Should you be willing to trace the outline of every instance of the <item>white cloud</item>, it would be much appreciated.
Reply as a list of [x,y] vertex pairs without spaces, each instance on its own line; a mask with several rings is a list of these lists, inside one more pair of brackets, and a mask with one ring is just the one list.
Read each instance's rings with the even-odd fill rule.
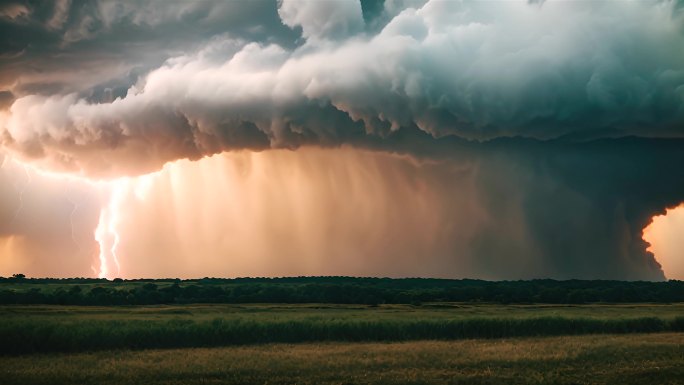
[[284,24],[292,28],[301,27],[303,37],[310,41],[341,39],[361,32],[364,27],[361,5],[358,0],[334,0],[318,1],[296,0],[280,0],[278,12]]
[[[579,134],[587,136],[617,135],[680,136],[684,112],[684,51],[671,48],[684,45],[673,3],[621,2],[600,3],[548,2],[540,7],[521,2],[491,3],[466,3],[432,0],[421,8],[402,11],[375,36],[353,36],[291,51],[274,44],[240,43],[229,39],[229,60],[217,60],[206,53],[221,43],[215,40],[199,53],[174,58],[150,73],[142,83],[131,89],[126,97],[107,104],[93,104],[67,96],[19,98],[12,107],[5,144],[16,151],[31,152],[87,172],[98,172],[94,165],[119,172],[124,164],[140,164],[129,172],[150,171],[173,159],[198,157],[236,148],[296,147],[304,143],[342,144],[362,122],[368,135],[382,137],[390,130],[414,125],[436,137],[453,135],[476,140],[508,136],[547,138]],[[354,19],[332,12],[330,27],[318,19],[331,10],[318,5],[283,2],[280,9],[286,23],[303,26],[307,37],[320,39]]]

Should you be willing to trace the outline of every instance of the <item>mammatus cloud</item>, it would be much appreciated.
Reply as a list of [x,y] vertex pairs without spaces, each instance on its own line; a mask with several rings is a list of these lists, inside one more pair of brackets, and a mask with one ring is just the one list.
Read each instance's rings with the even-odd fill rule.
[[[309,274],[381,275],[389,260],[396,262],[386,274],[502,278],[590,278],[663,279],[663,274],[640,235],[652,216],[683,201],[684,51],[672,47],[684,47],[684,13],[678,2],[529,2],[385,1],[381,9],[352,1],[282,2],[175,4],[156,14],[154,2],[112,4],[96,2],[77,8],[67,2],[51,5],[48,12],[33,4],[4,23],[4,28],[35,24],[46,42],[44,51],[30,52],[30,44],[7,45],[13,58],[0,75],[3,80],[6,109],[0,117],[0,140],[5,150],[40,167],[98,178],[146,174],[180,159],[196,160],[231,150],[299,149],[290,153],[282,151],[225,155],[225,164],[213,158],[167,165],[159,175],[156,197],[162,205],[132,201],[122,217],[136,242],[121,242],[128,255],[144,258],[156,247],[144,239],[160,240],[186,223],[196,223],[176,235],[179,245],[163,246],[165,255],[199,275],[202,265],[188,255],[200,249],[218,271],[225,255],[239,256],[245,274],[297,274],[289,269],[301,254],[319,268],[302,268]],[[74,55],[37,75],[23,69],[41,56],[64,50]],[[221,229],[231,229],[243,239],[268,239],[261,250],[229,238]],[[235,192],[235,205],[226,204],[224,196],[208,199],[213,187]],[[112,68],[98,44],[121,48]],[[139,224],[167,215],[163,233]],[[169,42],[197,23],[201,28],[176,44]],[[66,65],[81,57],[86,76]],[[178,180],[192,179],[196,172],[203,176],[189,187],[179,186]],[[177,196],[206,203],[201,208],[178,201]],[[367,234],[353,231],[365,214]],[[205,250],[192,239],[226,247]],[[130,28],[146,37],[137,42],[131,33],[118,33]],[[141,276],[145,262],[128,261]],[[242,16],[234,25],[224,21],[235,12]],[[305,205],[297,192],[310,194]],[[275,261],[278,249],[287,255]],[[280,177],[296,169],[293,178]]]

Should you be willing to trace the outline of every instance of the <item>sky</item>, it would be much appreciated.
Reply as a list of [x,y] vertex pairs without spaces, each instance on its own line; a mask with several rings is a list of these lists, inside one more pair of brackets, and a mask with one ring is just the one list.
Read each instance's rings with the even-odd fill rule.
[[17,273],[43,277],[223,277],[326,275],[503,279],[608,279],[641,280],[684,279],[684,121],[684,4],[680,1],[489,1],[423,0],[85,1],[1,1],[0,6],[0,277]]

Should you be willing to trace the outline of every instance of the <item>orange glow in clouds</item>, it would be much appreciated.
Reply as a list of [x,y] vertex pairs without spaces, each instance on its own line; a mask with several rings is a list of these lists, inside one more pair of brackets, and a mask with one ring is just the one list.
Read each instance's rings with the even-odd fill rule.
[[[347,149],[330,150],[306,148],[296,152],[284,150],[224,153],[193,162],[184,160],[169,163],[158,173],[141,178],[132,178],[118,193],[116,229],[121,237],[116,252],[123,277],[164,277],[320,275],[447,275],[440,267],[446,264],[445,259],[456,259],[449,263],[458,272],[460,263],[453,250],[454,239],[465,245],[473,235],[473,224],[483,219],[478,211],[470,178],[458,178],[461,172],[451,164],[426,168],[406,157]],[[455,182],[449,184],[441,183],[447,175]],[[105,276],[112,278],[116,273],[110,270]],[[113,260],[110,252],[105,259]]]
[[[129,204],[131,199],[144,199],[145,190],[155,173],[133,178],[121,178],[107,181],[93,180],[84,177],[47,171],[7,157],[3,161],[3,167],[13,167],[22,169],[26,176],[26,182],[13,187],[19,196],[19,204],[15,207],[12,222],[19,221],[29,207],[23,201],[23,195],[29,193],[28,188],[47,189],[55,185],[64,185],[64,196],[73,206],[70,210],[70,230],[71,240],[77,248],[76,252],[83,252],[92,255],[88,247],[83,251],[74,231],[74,215],[79,208],[78,202],[69,197],[72,188],[89,190],[95,192],[100,196],[101,206],[97,225],[92,233],[93,239],[97,244],[97,260],[93,260],[91,271],[99,278],[114,278],[122,275],[122,270],[117,250],[121,241],[119,226],[124,205]],[[0,238],[0,262],[4,265],[20,271],[25,271],[32,275],[50,275],[50,269],[40,273],[33,272],[27,261],[31,259],[28,255],[31,248],[36,248],[35,242],[28,242],[18,235]],[[65,255],[54,255],[62,259]],[[7,275],[14,270],[8,270]]]
[[[56,234],[54,242],[65,250],[39,248],[45,242],[31,242],[36,250],[29,249],[17,236],[0,238],[0,275],[19,271],[31,276],[81,276],[86,262],[93,275],[106,278],[164,277],[322,275],[447,276],[454,272],[442,269],[447,264],[457,272],[466,269],[467,259],[455,257],[467,254],[467,248],[459,249],[452,244],[467,245],[479,224],[486,219],[479,210],[471,174],[461,167],[448,164],[423,165],[407,157],[347,149],[330,150],[306,148],[296,152],[284,150],[224,153],[196,161],[181,160],[169,163],[158,172],[142,176],[101,181],[43,171],[29,166],[30,176],[35,176],[31,191],[54,190],[53,197],[75,185],[98,197],[99,205],[76,213],[90,213],[96,221],[87,233],[88,239],[72,240],[73,229]],[[63,223],[47,223],[32,202],[18,214],[31,229],[44,222],[51,229],[69,228]],[[76,211],[75,206],[63,205],[66,217]],[[25,165],[13,160],[19,173]],[[71,261],[76,252],[84,257]],[[29,207],[35,213],[27,217]]]
[[[105,278],[220,277],[261,276],[334,275],[416,276],[451,277],[475,276],[488,279],[545,275],[544,256],[534,251],[535,242],[520,224],[524,222],[524,194],[507,190],[507,200],[512,202],[500,216],[487,210],[475,178],[478,168],[466,163],[416,161],[409,157],[344,148],[332,149],[305,148],[295,151],[282,150],[225,153],[195,161],[181,160],[167,164],[157,173],[108,181],[97,181],[43,171],[17,162],[4,165],[20,176],[30,173],[32,191],[21,184],[5,188],[16,194],[25,191],[30,200],[10,202],[4,210],[7,218],[17,217],[15,225],[24,230],[46,230],[0,236],[0,276],[20,272],[32,276],[74,276],[90,274]],[[684,205],[656,218],[642,233],[668,279],[684,279]],[[507,249],[476,256],[472,248],[483,228],[493,228],[497,237],[507,237]],[[62,215],[48,221],[47,211],[53,209],[63,195]],[[78,191],[88,191],[94,202],[87,208],[87,200],[68,197]],[[58,198],[41,203],[34,191],[43,191],[45,196]],[[65,217],[72,229],[64,229]],[[516,258],[507,257],[513,249]]]
[[680,205],[679,207],[666,210],[664,215],[654,216],[651,224],[644,229],[643,237],[645,241],[650,243],[648,250],[654,254],[658,262],[660,263],[665,274],[668,279],[684,280],[684,205]]

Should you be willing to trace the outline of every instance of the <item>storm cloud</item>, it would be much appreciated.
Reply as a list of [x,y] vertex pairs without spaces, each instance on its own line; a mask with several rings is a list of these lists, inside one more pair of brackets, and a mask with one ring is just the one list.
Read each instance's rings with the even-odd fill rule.
[[[623,2],[548,2],[540,6],[523,3],[491,3],[429,2],[418,9],[406,8],[375,34],[364,34],[361,5],[350,1],[311,2],[282,1],[277,10],[287,26],[301,28],[303,44],[292,50],[276,43],[254,42],[228,36],[215,37],[193,54],[175,56],[143,77],[122,96],[108,103],[93,103],[75,93],[20,96],[12,105],[4,126],[4,145],[30,157],[46,159],[60,167],[90,174],[144,173],[160,168],[164,163],[181,158],[194,159],[232,149],[295,148],[303,144],[339,145],[348,141],[350,136],[384,136],[403,127],[415,126],[435,137],[451,135],[477,140],[516,136],[546,139],[568,136],[583,138],[622,136],[680,136],[684,110],[684,50],[674,48],[684,46],[684,15],[675,3]],[[148,25],[178,16],[179,11],[147,20],[144,5],[137,13],[120,6],[111,18]],[[104,18],[104,26],[115,22]]]
[[[284,0],[280,1],[163,3],[64,2],[8,5],[0,11],[0,29],[25,34],[2,34],[0,141],[6,153],[42,168],[100,179],[139,175],[162,170],[167,163],[185,159],[197,160],[228,151],[288,150],[377,153],[353,158],[359,169],[369,163],[410,158],[417,166],[399,166],[400,181],[421,180],[435,200],[427,211],[449,213],[434,222],[434,228],[449,229],[450,217],[462,226],[472,219],[472,233],[460,237],[454,229],[435,248],[402,248],[433,260],[420,273],[497,278],[556,277],[663,279],[663,273],[641,237],[652,216],[684,201],[684,11],[677,1],[563,2],[521,2],[397,1],[373,2]],[[379,242],[371,248],[350,250],[358,255],[373,251],[385,263],[403,249],[381,248]],[[413,261],[391,275],[407,275],[418,262]],[[336,170],[335,157],[314,155]],[[398,218],[418,222],[418,215],[399,212]],[[409,226],[396,231],[396,238],[411,232]],[[381,275],[380,265],[363,271]],[[398,210],[407,206],[386,198]],[[362,240],[342,237],[348,244]],[[386,179],[387,186],[403,184]],[[333,206],[343,199],[325,201]],[[294,246],[292,256],[303,251]]]

